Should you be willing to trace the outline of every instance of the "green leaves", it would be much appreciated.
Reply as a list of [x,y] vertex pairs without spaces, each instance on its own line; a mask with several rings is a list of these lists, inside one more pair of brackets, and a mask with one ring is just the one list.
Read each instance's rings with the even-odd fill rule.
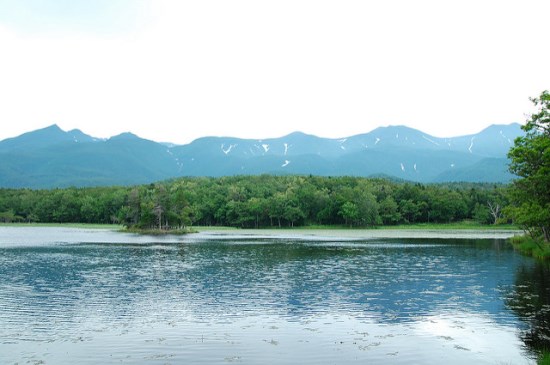
[[129,227],[145,229],[178,229],[193,225],[247,227],[287,227],[309,225],[327,225],[368,226],[416,223],[448,223],[476,217],[479,221],[495,223],[487,214],[488,204],[506,205],[502,187],[486,184],[426,185],[394,182],[389,180],[352,177],[283,176],[262,175],[213,178],[180,178],[159,183],[129,187],[74,188],[48,190],[10,189],[0,189],[0,212],[7,212],[0,220],[11,220],[77,223],[119,223]]
[[530,134],[545,134],[550,137],[550,93],[545,89],[538,98],[529,98],[534,104],[537,108],[537,111],[531,115],[525,126],[521,128]]
[[550,93],[546,90],[537,98],[530,99],[538,109],[532,114],[527,122],[522,128],[527,132],[526,136],[517,138],[514,146],[509,152],[508,156],[511,160],[509,171],[521,178],[514,181],[511,192],[512,206],[507,210],[509,215],[530,234],[542,237],[546,242],[550,242]]

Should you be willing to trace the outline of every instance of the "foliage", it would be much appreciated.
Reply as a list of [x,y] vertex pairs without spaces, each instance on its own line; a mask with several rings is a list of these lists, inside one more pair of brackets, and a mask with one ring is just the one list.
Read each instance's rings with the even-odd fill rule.
[[544,91],[539,98],[531,99],[537,109],[522,128],[526,132],[525,136],[516,138],[514,146],[510,151],[508,155],[511,160],[509,170],[520,178],[513,182],[511,194],[512,205],[507,209],[507,213],[527,232],[534,238],[541,238],[550,243],[550,95],[549,91]]
[[488,210],[490,204],[506,205],[505,187],[491,184],[475,184],[427,185],[354,177],[282,176],[261,175],[212,178],[181,178],[152,184],[129,187],[70,188],[47,190],[13,189],[0,189],[0,220],[51,223],[88,223],[119,224],[140,229],[175,230],[195,225],[206,226],[227,226],[247,228],[309,226],[313,225],[372,226],[406,224],[446,223],[459,222],[466,219],[476,219],[484,224],[495,223]]
[[534,239],[529,236],[516,236],[511,239],[511,242],[515,249],[525,255],[534,257],[538,259],[545,260],[550,259],[550,246],[542,243],[538,240]]

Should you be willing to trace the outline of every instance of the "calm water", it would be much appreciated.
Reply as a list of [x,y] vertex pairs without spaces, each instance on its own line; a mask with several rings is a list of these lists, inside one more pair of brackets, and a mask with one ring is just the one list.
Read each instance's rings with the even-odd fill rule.
[[[499,240],[382,240],[356,241],[318,238],[272,237],[257,238],[201,234],[182,237],[152,238],[95,230],[47,228],[0,228],[0,364],[220,364],[224,363],[329,364],[533,364],[532,340],[547,335],[544,311],[550,307],[541,302],[539,292],[548,293],[547,271],[541,272],[534,261],[514,253]],[[530,286],[537,274],[540,278],[536,289]]]

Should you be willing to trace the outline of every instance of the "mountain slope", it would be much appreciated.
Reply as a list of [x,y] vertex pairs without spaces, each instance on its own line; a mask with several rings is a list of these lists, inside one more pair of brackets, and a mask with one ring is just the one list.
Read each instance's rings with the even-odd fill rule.
[[467,181],[506,182],[512,178],[506,171],[506,154],[516,137],[523,134],[518,124],[494,125],[474,135],[449,138],[438,138],[404,126],[394,126],[379,128],[367,133],[340,139],[328,139],[297,132],[278,138],[258,140],[229,137],[203,137],[181,147],[153,142],[126,132],[106,140],[94,138],[76,130],[65,132],[55,125],[0,142],[0,187],[17,187],[46,188],[71,186],[126,185],[147,183],[180,176],[220,176],[246,174],[293,174],[375,176],[384,175],[417,182]]
[[[41,131],[33,135],[26,134],[21,144],[14,147],[12,151],[6,152],[5,142],[0,142],[0,158],[3,162],[0,168],[0,186],[7,187],[47,188],[56,187],[110,185],[121,184],[125,185],[146,183],[171,177],[178,176],[180,168],[177,161],[166,147],[160,144],[128,134],[117,136],[103,142],[92,138],[83,138],[84,142],[76,142],[70,139],[74,135],[70,132],[64,132],[64,137],[54,130],[57,142],[51,140],[43,141],[39,138],[45,134]],[[38,139],[37,145],[28,145],[29,141]],[[8,147],[15,142],[12,138],[9,142]],[[52,136],[48,132],[46,136]]]
[[98,141],[96,139],[87,135],[77,129],[67,132],[62,130],[55,124],[48,127],[23,134],[21,136],[4,140],[0,142],[0,152],[32,151],[51,146],[65,142],[82,143]]
[[485,158],[474,164],[447,170],[434,177],[431,181],[436,182],[447,182],[451,181],[470,182],[483,182],[498,183],[511,181],[514,177],[508,170],[509,161],[505,158]]

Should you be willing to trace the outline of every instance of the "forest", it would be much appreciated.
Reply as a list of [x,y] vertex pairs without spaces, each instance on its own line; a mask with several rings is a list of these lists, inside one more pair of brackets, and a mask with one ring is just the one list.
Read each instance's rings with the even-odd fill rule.
[[483,224],[497,224],[502,218],[502,210],[508,205],[506,185],[461,183],[443,184],[419,184],[379,178],[260,175],[213,178],[180,178],[151,184],[127,187],[70,188],[43,190],[21,189],[0,189],[0,222],[85,223],[114,223],[141,229],[179,229],[192,226],[225,226],[249,228],[310,226],[315,225],[337,225],[353,227],[425,223],[448,223],[472,219]]

